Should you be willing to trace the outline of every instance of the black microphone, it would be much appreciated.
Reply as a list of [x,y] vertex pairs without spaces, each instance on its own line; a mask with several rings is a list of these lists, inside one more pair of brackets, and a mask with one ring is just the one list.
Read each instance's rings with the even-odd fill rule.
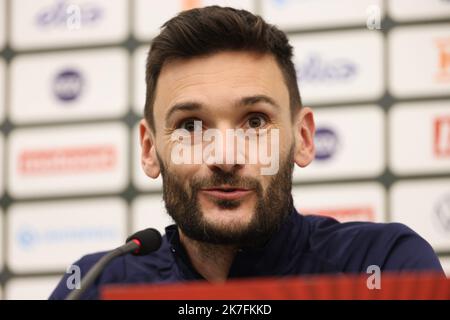
[[155,229],[149,228],[138,232],[127,238],[126,243],[123,245],[111,251],[105,255],[93,266],[82,280],[80,285],[80,289],[73,289],[66,298],[66,300],[78,300],[82,295],[92,284],[109,262],[115,258],[131,252],[134,255],[145,255],[159,249],[162,241],[161,234]]

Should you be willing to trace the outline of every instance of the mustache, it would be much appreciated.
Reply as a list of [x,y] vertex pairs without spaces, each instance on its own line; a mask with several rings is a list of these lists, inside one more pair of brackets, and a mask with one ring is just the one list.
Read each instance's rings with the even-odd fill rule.
[[259,194],[262,190],[262,187],[260,182],[257,179],[249,177],[244,177],[240,176],[233,172],[228,172],[218,171],[214,172],[212,176],[207,178],[200,178],[194,179],[191,183],[191,187],[194,194],[200,189],[216,187],[222,185],[228,185],[233,188],[252,189],[256,190]]

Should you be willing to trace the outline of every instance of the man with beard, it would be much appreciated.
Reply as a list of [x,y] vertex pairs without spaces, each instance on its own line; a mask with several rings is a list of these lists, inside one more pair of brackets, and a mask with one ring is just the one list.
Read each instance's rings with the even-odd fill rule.
[[[312,109],[302,106],[292,56],[292,49],[285,34],[259,17],[246,11],[213,6],[183,12],[166,23],[157,37],[153,39],[147,60],[146,73],[147,92],[144,118],[140,123],[141,161],[143,169],[150,178],[157,178],[161,173],[163,180],[163,196],[167,211],[176,224],[168,227],[159,251],[140,257],[127,255],[114,260],[81,298],[88,299],[97,298],[99,286],[114,283],[154,283],[202,280],[219,283],[233,278],[334,273],[362,273],[375,264],[383,271],[428,271],[443,272],[438,260],[430,245],[413,231],[402,224],[340,223],[331,218],[303,216],[294,209],[291,193],[293,165],[305,167],[314,159],[314,122]],[[201,129],[216,130],[224,136],[227,130],[253,130],[258,141],[276,131],[280,139],[268,149],[279,155],[278,171],[271,175],[261,175],[264,164],[260,161],[253,163],[224,160],[226,155],[235,155],[238,151],[227,143],[220,144],[223,150],[214,150],[215,160],[180,164],[173,161],[173,151],[179,142],[173,135],[180,132],[189,137],[197,132],[196,122],[201,124]],[[76,262],[84,275],[105,253],[95,253]],[[64,299],[70,291],[66,286],[67,274],[52,294],[51,299]],[[244,158],[249,159],[249,149],[244,149]]]

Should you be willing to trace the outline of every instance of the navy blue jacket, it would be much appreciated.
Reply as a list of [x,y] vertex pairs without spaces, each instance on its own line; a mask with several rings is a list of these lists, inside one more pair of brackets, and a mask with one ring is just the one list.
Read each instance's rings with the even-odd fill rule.
[[[387,223],[389,224],[361,222],[340,223],[331,218],[314,216],[302,216],[294,208],[280,229],[263,248],[238,251],[229,272],[229,278],[305,275],[309,274],[358,273],[366,272],[369,265],[377,265],[384,271],[433,271],[443,274],[443,270],[435,253],[430,245],[416,233],[404,225],[397,223]],[[160,250],[145,256],[124,255],[112,261],[93,285],[83,294],[82,299],[97,299],[99,295],[99,288],[105,284],[122,283],[170,283],[204,279],[193,267],[183,247],[180,243],[177,227],[174,225],[167,227]],[[82,276],[106,253],[102,252],[84,256],[74,263],[80,267]],[[66,274],[51,295],[49,299],[64,299],[69,293],[66,282],[68,275]]]

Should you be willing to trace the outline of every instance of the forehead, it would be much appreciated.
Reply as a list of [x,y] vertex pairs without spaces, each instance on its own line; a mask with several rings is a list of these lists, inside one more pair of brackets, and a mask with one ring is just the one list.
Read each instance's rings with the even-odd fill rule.
[[270,96],[281,105],[288,102],[289,96],[282,73],[274,57],[269,54],[259,54],[248,52],[236,52],[230,51],[186,59],[176,59],[165,63],[158,80],[154,108],[155,116],[162,115],[169,106],[184,100],[199,100],[203,103],[210,104],[225,103],[241,96],[261,94]]

